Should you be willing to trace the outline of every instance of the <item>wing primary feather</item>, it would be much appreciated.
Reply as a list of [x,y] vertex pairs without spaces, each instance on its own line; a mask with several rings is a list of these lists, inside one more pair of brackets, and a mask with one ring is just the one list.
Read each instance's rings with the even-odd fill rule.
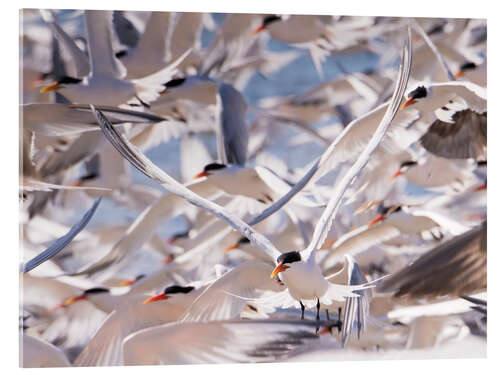
[[90,209],[85,213],[81,220],[72,227],[66,234],[55,241],[51,246],[35,257],[27,262],[26,263],[23,269],[23,273],[26,273],[32,270],[41,264],[52,258],[56,255],[66,246],[72,241],[77,234],[82,231],[91,219],[96,211],[103,197],[99,197],[94,203]]

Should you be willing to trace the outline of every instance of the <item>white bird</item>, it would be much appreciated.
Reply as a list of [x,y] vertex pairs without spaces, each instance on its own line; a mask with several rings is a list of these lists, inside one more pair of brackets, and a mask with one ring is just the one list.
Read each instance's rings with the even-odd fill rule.
[[91,69],[89,75],[83,78],[64,77],[57,82],[43,88],[42,92],[57,90],[71,102],[81,104],[98,103],[102,105],[118,106],[136,98],[142,103],[152,101],[162,89],[162,84],[170,79],[174,72],[175,67],[186,55],[182,56],[159,71],[142,79],[129,81],[124,79],[127,71],[114,55],[111,38],[111,12],[105,11],[87,11],[85,13],[85,20]]

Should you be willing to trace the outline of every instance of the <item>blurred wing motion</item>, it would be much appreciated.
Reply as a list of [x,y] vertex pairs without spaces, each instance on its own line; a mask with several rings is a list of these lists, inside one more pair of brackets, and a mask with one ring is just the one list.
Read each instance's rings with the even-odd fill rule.
[[277,321],[273,320],[255,321],[245,321],[228,321],[197,323],[192,322],[172,323],[143,330],[127,337],[123,344],[125,365],[197,364],[239,362],[258,362],[274,360],[284,356],[292,349],[313,340],[317,340],[318,336],[313,333],[312,322],[296,321]]
[[461,296],[475,293],[486,290],[486,270],[487,254],[486,250],[487,228],[486,220],[483,224],[463,234],[443,243],[419,258],[412,264],[382,282],[377,289],[378,292],[387,292],[394,291],[396,297],[407,296],[411,298],[430,298],[448,295]]
[[[50,136],[59,136],[99,130],[98,125],[88,105],[76,104],[57,104],[35,103],[21,106],[23,127],[28,130],[34,133]],[[135,111],[116,107],[104,106],[96,106],[96,108],[104,113],[112,124],[133,123],[143,123],[145,124],[166,121],[167,119],[159,116],[143,112]]]

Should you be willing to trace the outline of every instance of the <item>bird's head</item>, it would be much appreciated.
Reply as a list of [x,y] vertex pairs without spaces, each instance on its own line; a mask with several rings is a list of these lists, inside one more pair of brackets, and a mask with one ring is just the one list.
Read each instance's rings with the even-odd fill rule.
[[290,252],[284,253],[279,256],[276,260],[278,264],[274,269],[269,278],[273,278],[280,273],[285,271],[290,268],[293,267],[293,263],[298,262],[302,260],[301,257],[300,253],[296,251],[292,251]]
[[250,242],[250,240],[248,238],[244,237],[240,237],[237,242],[233,243],[229,245],[224,248],[224,252],[228,252],[232,250],[240,248],[240,246],[251,243]]
[[189,237],[189,231],[182,231],[184,232],[180,232],[173,235],[167,239],[167,243],[170,245],[173,245],[180,239]]
[[412,167],[417,165],[418,163],[417,161],[411,160],[406,160],[408,161],[403,161],[400,165],[398,169],[395,173],[390,176],[390,180],[392,181],[393,180],[399,176],[405,173]]
[[78,84],[82,82],[82,79],[66,76],[63,77],[57,81],[50,84],[44,87],[40,90],[41,93],[45,93],[51,91],[56,91],[66,87],[70,85],[73,85]]
[[100,287],[95,287],[97,288],[93,288],[85,290],[82,294],[75,296],[70,297],[68,298],[62,303],[58,305],[51,309],[52,311],[67,307],[79,301],[86,300],[92,300],[93,297],[97,295],[109,294],[109,289]]
[[133,285],[146,276],[145,274],[140,274],[134,278],[129,280],[125,280],[120,283],[120,286],[129,286]]
[[193,286],[187,286],[185,287],[177,285],[171,285],[173,286],[166,287],[164,291],[163,292],[149,298],[142,303],[146,304],[157,301],[163,300],[167,300],[173,296],[175,295],[182,294],[187,294],[191,292],[194,288]]
[[196,175],[195,178],[207,177],[213,174],[215,171],[223,169],[227,167],[226,165],[218,163],[210,163],[204,167],[204,170]]
[[471,71],[477,68],[477,65],[473,62],[468,61],[466,62],[460,66],[459,70],[454,74],[454,77],[457,79],[463,76],[466,72]]
[[82,186],[87,182],[92,181],[100,177],[99,173],[96,172],[92,172],[81,177],[76,181],[70,184],[70,186],[74,186],[79,187],[77,186]]
[[431,89],[430,88],[425,86],[426,85],[421,85],[416,88],[408,93],[407,98],[407,99],[400,108],[403,109],[409,106],[413,106],[419,103],[425,102],[426,99],[429,99],[431,93]]
[[384,206],[382,203],[378,208],[377,211],[377,215],[368,223],[368,227],[371,227],[376,224],[385,220],[389,216],[394,213],[402,210],[402,207],[399,205]]
[[269,15],[264,18],[262,23],[259,27],[252,31],[252,35],[255,35],[266,29],[269,25],[278,21],[280,21],[282,20],[282,16],[276,15]]

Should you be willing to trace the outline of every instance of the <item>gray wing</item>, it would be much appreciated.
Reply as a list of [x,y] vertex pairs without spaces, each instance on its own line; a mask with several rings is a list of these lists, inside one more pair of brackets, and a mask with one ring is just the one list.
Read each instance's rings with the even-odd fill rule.
[[486,251],[487,223],[486,220],[483,224],[463,234],[441,244],[419,258],[412,264],[385,280],[377,287],[377,291],[384,292],[394,291],[396,297],[407,296],[411,298],[430,298],[448,295],[460,296],[472,294],[486,289],[486,267],[487,255]]
[[41,264],[50,259],[60,252],[64,247],[70,243],[73,239],[88,223],[94,214],[98,207],[101,201],[102,197],[99,197],[94,203],[91,208],[87,211],[80,221],[73,226],[68,233],[58,239],[48,248],[34,258],[30,260],[26,263],[22,272],[26,273],[30,271]]
[[[150,328],[134,333],[125,339],[123,346],[125,365],[146,365],[212,363],[257,362],[274,360],[284,357],[294,348],[304,346],[314,340],[318,340],[318,336],[313,331],[317,322],[276,320],[233,320],[229,321],[172,323]],[[326,326],[325,322],[319,322],[319,326]]]
[[[35,133],[50,136],[58,136],[78,133],[88,131],[99,130],[98,125],[88,105],[72,104],[59,104],[36,103],[19,106],[22,113],[22,123],[24,128]],[[165,118],[148,113],[108,106],[96,106],[96,108],[104,113],[112,124],[118,124],[127,122],[134,123],[156,123],[168,120]]]
[[140,34],[132,22],[128,20],[124,14],[124,11],[114,11],[112,21],[114,29],[119,40],[121,44],[125,45],[130,48],[134,48],[137,44],[140,38]]
[[76,76],[79,77],[86,77],[90,72],[90,64],[87,55],[77,46],[72,37],[71,37],[61,28],[52,12],[42,10],[41,13],[44,19],[49,25],[52,31],[54,38],[58,41],[57,47],[58,49],[60,44],[70,55],[72,64],[74,64]]
[[[341,336],[342,340],[342,345],[345,345],[354,327],[356,326],[358,339],[360,338],[360,333],[366,329],[366,321],[369,315],[369,308],[372,292],[369,288],[362,290],[356,291],[353,293],[360,294],[359,298],[350,297],[346,299],[343,315],[343,319]],[[362,272],[358,264],[349,256],[345,256],[348,260],[349,285],[359,285],[367,283],[368,281]]]
[[391,123],[398,111],[409,79],[411,67],[412,54],[410,29],[408,29],[408,39],[403,49],[403,53],[396,86],[392,98],[386,111],[375,132],[372,136],[368,144],[356,161],[344,176],[337,186],[327,206],[321,216],[315,228],[311,242],[304,253],[306,258],[315,254],[315,250],[321,247],[332,224],[341,202],[341,200],[347,188],[368,162],[373,153],[382,140]]
[[452,117],[453,123],[444,122],[438,119],[433,122],[426,134],[423,135],[420,140],[422,145],[426,150],[435,155],[446,158],[455,159],[477,158],[484,153],[487,143],[487,113],[478,114],[468,109],[454,113]]
[[248,130],[245,121],[245,117],[247,108],[247,104],[241,94],[229,84],[220,83],[218,86],[218,92],[221,101],[220,120],[219,128],[217,130],[217,148],[219,157],[224,164],[232,164],[245,165],[247,155],[248,137]]

